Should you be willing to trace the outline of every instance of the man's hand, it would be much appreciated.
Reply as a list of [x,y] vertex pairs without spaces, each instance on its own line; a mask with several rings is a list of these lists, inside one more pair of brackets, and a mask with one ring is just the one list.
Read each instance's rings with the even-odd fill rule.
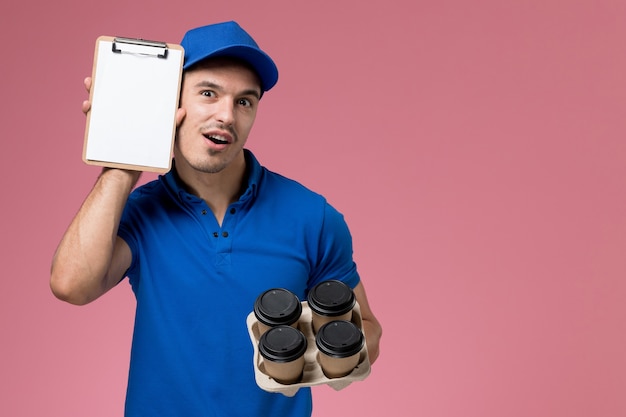
[[[82,104],[82,110],[85,115],[88,113],[91,107],[91,103],[89,100],[85,100]],[[84,85],[88,93],[90,92],[92,84],[92,78],[87,76],[84,80]]]

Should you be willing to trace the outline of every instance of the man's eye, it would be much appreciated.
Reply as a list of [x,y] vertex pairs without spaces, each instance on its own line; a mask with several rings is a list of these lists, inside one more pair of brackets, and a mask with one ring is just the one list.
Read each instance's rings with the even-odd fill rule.
[[215,97],[215,92],[210,90],[203,90],[205,91],[201,91],[201,95],[208,97]]
[[239,102],[240,105],[246,107],[250,107],[252,104],[250,100],[246,99],[240,99]]

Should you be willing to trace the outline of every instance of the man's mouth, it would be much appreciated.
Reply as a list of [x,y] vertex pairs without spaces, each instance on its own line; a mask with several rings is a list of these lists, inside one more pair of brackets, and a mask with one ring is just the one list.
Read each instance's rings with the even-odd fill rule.
[[229,143],[228,139],[218,135],[205,135],[205,137],[214,143],[220,145],[224,145],[229,144]]

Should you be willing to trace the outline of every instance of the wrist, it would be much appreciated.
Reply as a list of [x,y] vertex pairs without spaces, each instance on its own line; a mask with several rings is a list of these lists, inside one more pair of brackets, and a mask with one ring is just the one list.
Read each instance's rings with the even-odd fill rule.
[[107,182],[111,181],[128,188],[128,191],[132,190],[138,181],[141,175],[141,171],[130,170],[117,168],[104,167],[101,172],[99,179]]

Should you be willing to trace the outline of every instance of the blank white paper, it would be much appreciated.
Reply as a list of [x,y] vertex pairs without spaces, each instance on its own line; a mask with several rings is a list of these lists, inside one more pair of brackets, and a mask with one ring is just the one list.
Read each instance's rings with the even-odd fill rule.
[[[141,53],[141,46],[126,46],[123,53],[112,53],[112,41],[101,40],[98,44],[96,65],[92,89],[92,105],[89,118],[85,152],[85,160],[152,167],[165,171],[170,167],[173,138],[175,130],[175,116],[178,100],[181,67],[183,50],[169,48],[166,59],[151,55]],[[130,54],[128,48],[135,48]]]

